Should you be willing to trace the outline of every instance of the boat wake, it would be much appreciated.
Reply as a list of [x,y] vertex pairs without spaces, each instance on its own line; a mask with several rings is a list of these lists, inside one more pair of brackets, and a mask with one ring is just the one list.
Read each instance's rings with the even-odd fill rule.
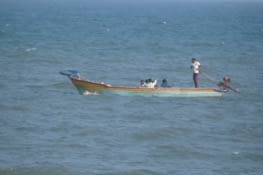
[[36,48],[32,47],[34,48],[28,48],[24,50],[27,52],[32,52],[38,49]]
[[100,95],[96,92],[92,92],[86,91],[82,94],[85,95]]

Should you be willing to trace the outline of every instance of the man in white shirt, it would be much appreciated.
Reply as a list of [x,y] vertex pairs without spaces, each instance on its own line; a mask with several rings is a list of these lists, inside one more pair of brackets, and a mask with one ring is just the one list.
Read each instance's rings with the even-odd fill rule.
[[199,86],[199,75],[201,66],[200,62],[198,62],[196,58],[192,58],[192,61],[191,68],[193,72],[193,79],[195,87],[196,88],[200,87]]

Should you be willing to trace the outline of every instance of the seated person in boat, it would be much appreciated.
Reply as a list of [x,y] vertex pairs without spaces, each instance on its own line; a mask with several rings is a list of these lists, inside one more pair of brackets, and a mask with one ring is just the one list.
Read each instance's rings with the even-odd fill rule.
[[218,85],[220,89],[225,90],[229,89],[230,87],[231,79],[228,77],[226,76],[221,79],[223,80],[220,80],[218,84],[216,85]]
[[162,82],[161,87],[172,87],[167,83],[169,82],[165,79],[163,79]]
[[157,80],[147,79],[145,80],[141,80],[141,86],[144,87],[152,88],[157,87]]

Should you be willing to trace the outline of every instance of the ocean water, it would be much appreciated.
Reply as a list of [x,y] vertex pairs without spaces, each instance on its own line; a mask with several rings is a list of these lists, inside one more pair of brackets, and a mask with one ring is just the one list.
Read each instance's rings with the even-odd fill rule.
[[[0,175],[38,175],[42,174],[59,175],[164,175],[172,174],[183,175],[234,175],[261,175],[263,171],[263,111],[262,106],[263,70],[263,2],[204,2],[144,1],[129,2],[115,1],[56,0],[36,1],[0,0],[0,164]],[[165,78],[174,86],[193,86],[190,66],[192,57],[196,57],[201,62],[203,72],[217,80],[228,74],[232,79],[234,87],[240,90],[239,94],[231,92],[220,98],[177,98],[131,97],[92,95],[81,96],[66,77],[59,75],[59,70],[74,69],[79,71],[81,75],[91,80],[120,85],[137,85],[141,79],[150,78],[161,80]],[[217,85],[201,75],[200,84],[204,87]]]

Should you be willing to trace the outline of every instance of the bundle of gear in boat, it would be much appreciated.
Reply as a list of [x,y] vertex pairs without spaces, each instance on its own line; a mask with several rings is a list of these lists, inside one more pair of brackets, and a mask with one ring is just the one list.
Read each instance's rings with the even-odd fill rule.
[[[150,77],[149,79],[141,80],[140,82],[140,86],[142,87],[146,87],[151,88],[158,87],[158,80],[152,80]],[[160,87],[172,87],[167,83],[169,82],[165,79],[163,79],[161,84]]]

